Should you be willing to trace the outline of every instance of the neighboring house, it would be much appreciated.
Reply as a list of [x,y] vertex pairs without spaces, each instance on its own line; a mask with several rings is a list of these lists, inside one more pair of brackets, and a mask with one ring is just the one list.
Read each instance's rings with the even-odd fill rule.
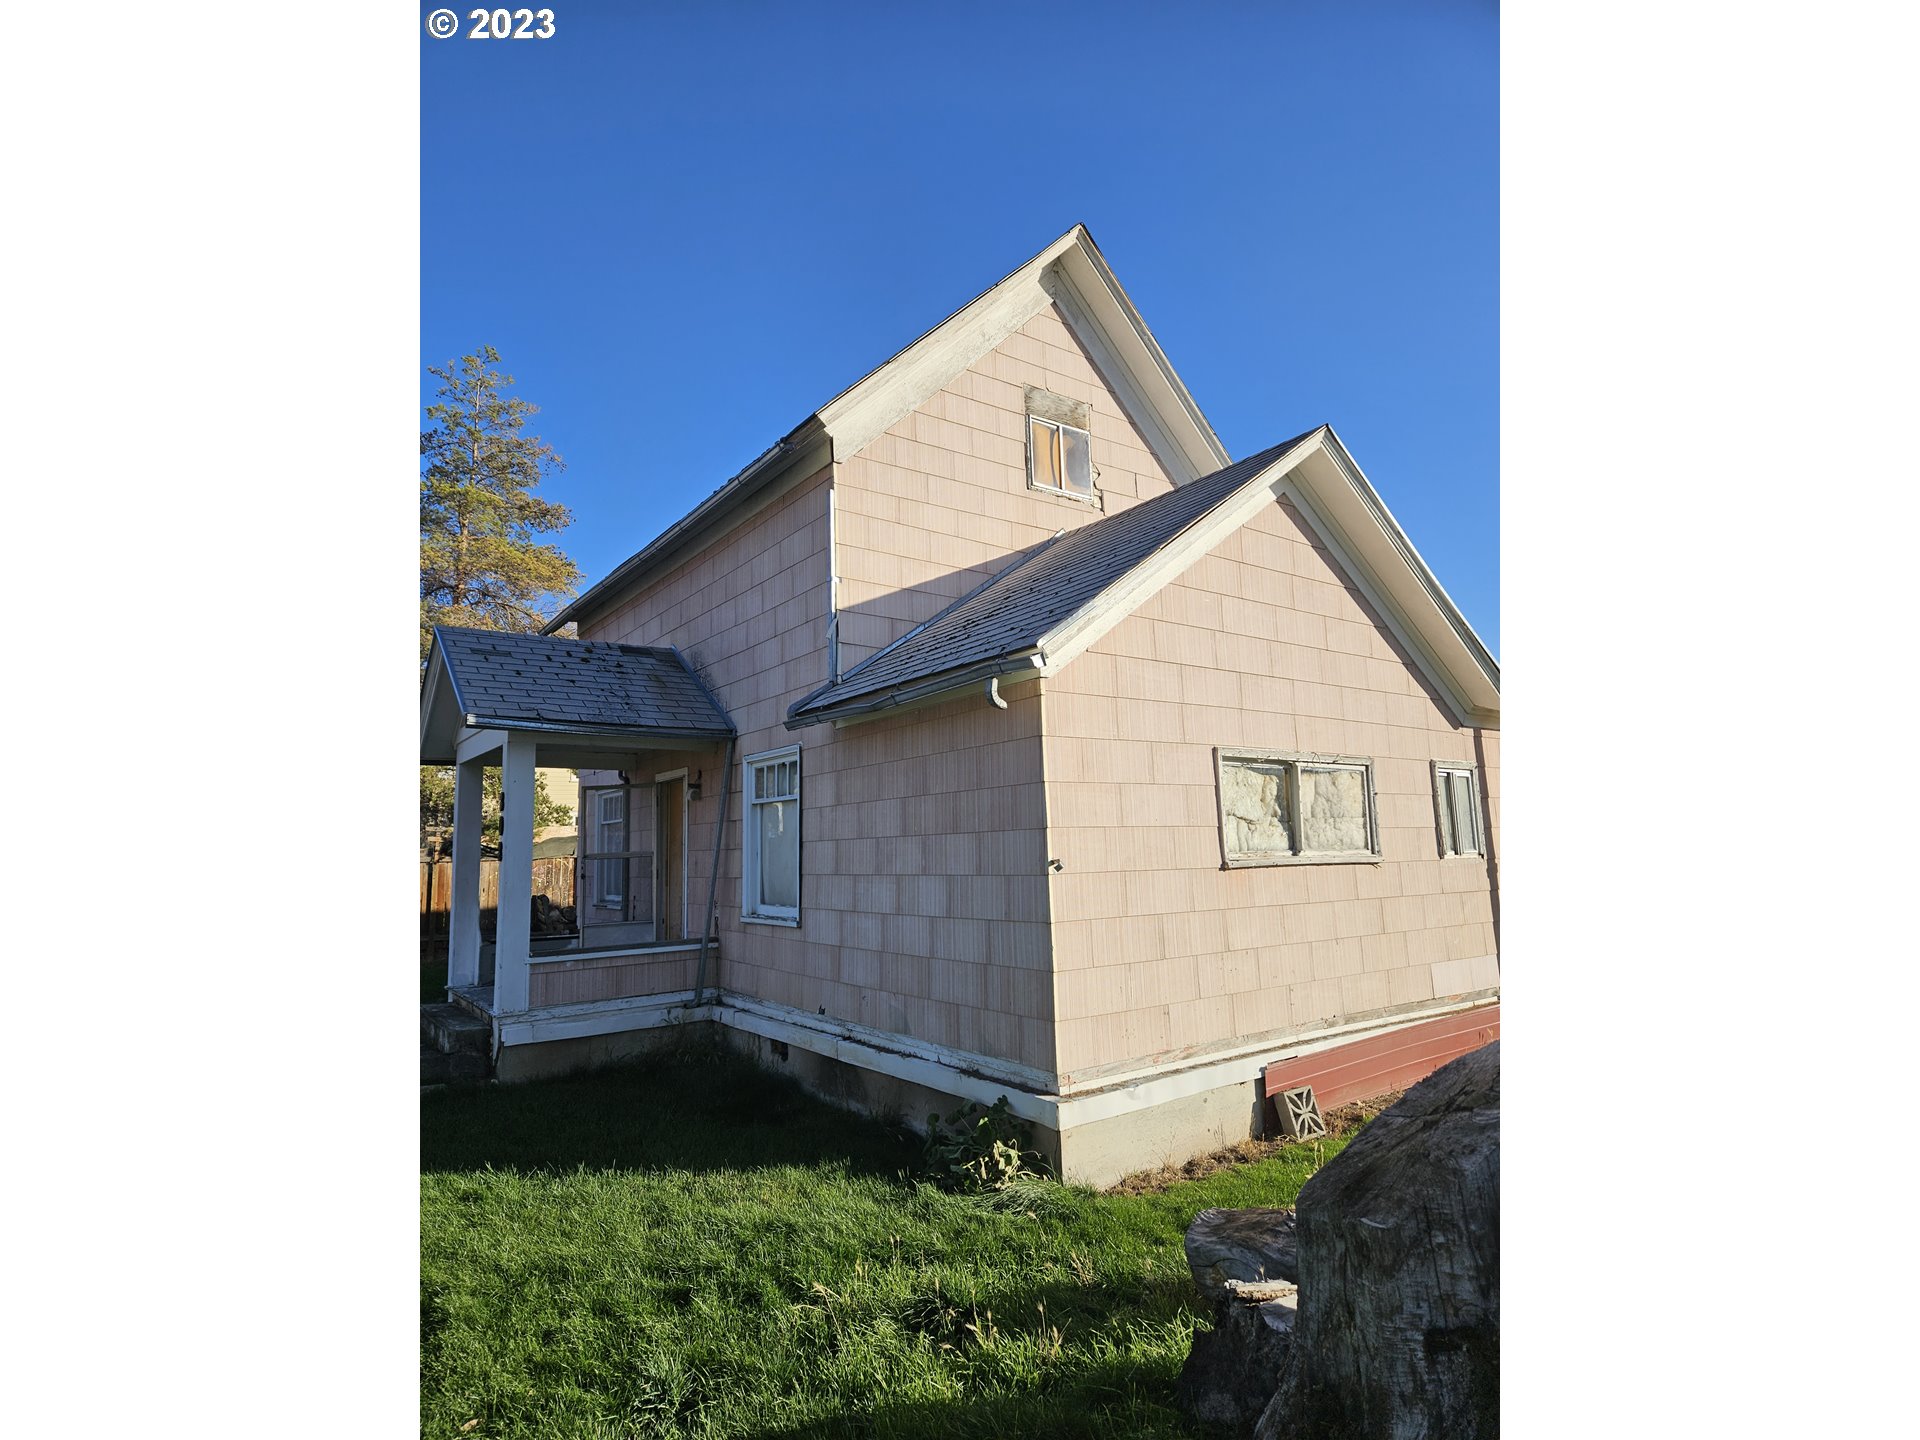
[[[581,641],[438,631],[423,697],[423,762],[461,761],[461,795],[478,795],[480,765],[504,763],[509,814],[502,877],[525,865],[526,799],[534,759],[581,769],[582,948],[554,959],[503,942],[489,974],[456,892],[452,986],[494,1024],[497,1073],[507,1079],[623,1054],[697,1021],[848,1104],[909,1116],[1006,1094],[1070,1178],[1096,1182],[1243,1138],[1268,1114],[1263,1088],[1314,1084],[1324,1105],[1406,1083],[1497,1027],[1498,668],[1328,426],[1232,462],[1085,232],[1078,227],[824,407],[564,611]],[[503,882],[500,935],[517,932]]]

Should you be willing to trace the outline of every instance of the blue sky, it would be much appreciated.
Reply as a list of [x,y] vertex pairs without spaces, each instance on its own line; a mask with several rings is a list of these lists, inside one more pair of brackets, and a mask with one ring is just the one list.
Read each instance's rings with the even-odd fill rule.
[[808,413],[1079,221],[1085,223],[1231,453],[1240,457],[1324,420],[1332,423],[1471,623],[1498,653],[1498,25],[1490,0],[1411,4],[1001,5],[556,2],[552,40],[422,40],[422,404],[433,388],[424,366],[494,344],[568,466],[542,493],[571,507],[576,523],[558,539],[591,581],[604,575]]

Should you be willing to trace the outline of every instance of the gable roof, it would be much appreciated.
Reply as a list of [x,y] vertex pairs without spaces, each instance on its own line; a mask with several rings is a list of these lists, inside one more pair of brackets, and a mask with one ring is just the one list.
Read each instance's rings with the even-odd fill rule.
[[788,710],[787,728],[858,718],[950,696],[998,677],[1029,678],[1054,674],[1266,505],[1283,496],[1294,501],[1326,539],[1346,571],[1464,723],[1498,722],[1498,667],[1327,425],[1322,426],[1111,516],[1057,536],[839,678],[802,698]]
[[890,708],[902,702],[892,697],[940,676],[986,664],[1003,666],[996,674],[1024,668],[1018,658],[1044,649],[1044,642],[1093,606],[1108,592],[1281,459],[1314,432],[1308,432],[1181,487],[1054,538],[831,683],[796,702],[789,710],[790,729],[861,709],[853,703],[865,699],[871,708]]
[[422,696],[423,763],[446,763],[460,728],[643,736],[659,739],[724,739],[736,733],[730,719],[676,650],[444,626],[434,628]]
[[560,611],[542,633],[601,611],[685,550],[751,513],[758,498],[771,495],[782,483],[803,480],[834,461],[848,459],[1050,304],[1058,307],[1175,485],[1215,471],[1231,459],[1083,225],[1077,224],[1038,254],[823,405],[661,534]]

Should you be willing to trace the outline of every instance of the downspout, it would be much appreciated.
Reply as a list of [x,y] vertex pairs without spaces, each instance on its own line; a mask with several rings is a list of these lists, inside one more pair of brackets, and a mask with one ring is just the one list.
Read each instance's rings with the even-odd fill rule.
[[1483,727],[1474,727],[1473,733],[1476,767],[1480,784],[1480,801],[1486,870],[1489,887],[1491,923],[1494,935],[1496,964],[1501,956],[1501,917],[1498,866],[1492,832],[1491,793],[1486,764]]
[[985,688],[986,698],[992,705],[1001,710],[1007,710],[1008,704],[1000,695],[998,691],[998,681],[999,677],[995,675],[987,680]]
[[729,738],[722,774],[722,791],[710,875],[703,934],[697,963],[693,1003],[695,1007],[702,1005],[709,949],[717,916],[716,908],[718,872],[730,799],[732,770],[737,746],[737,736]]

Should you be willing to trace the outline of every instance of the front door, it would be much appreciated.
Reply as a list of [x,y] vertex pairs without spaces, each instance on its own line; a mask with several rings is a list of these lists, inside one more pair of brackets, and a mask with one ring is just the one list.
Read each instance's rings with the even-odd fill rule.
[[683,775],[656,783],[656,808],[658,831],[655,850],[658,870],[657,938],[662,942],[685,940],[685,863],[686,779]]

